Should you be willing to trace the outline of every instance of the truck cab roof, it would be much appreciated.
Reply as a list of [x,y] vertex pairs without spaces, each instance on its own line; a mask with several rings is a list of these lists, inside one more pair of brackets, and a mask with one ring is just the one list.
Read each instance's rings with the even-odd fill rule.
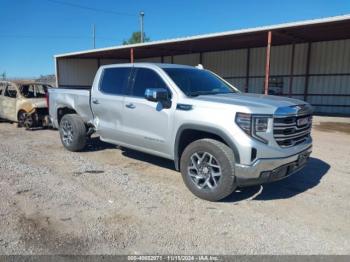
[[115,64],[105,65],[101,66],[101,68],[105,68],[122,67],[135,67],[140,66],[150,68],[190,68],[194,69],[197,67],[186,65],[175,64],[159,63],[143,63],[139,62],[141,63],[131,63]]

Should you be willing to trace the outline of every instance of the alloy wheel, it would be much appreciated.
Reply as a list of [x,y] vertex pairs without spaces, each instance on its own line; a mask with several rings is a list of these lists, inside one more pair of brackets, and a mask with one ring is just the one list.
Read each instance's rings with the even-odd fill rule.
[[207,152],[196,152],[190,156],[190,160],[191,160],[187,168],[188,172],[188,176],[190,177],[192,181],[199,189],[214,190],[217,186],[222,176],[221,167],[219,163],[213,155]]
[[69,121],[63,121],[62,126],[62,139],[65,144],[68,145],[72,144],[73,140],[73,134],[74,134],[72,125],[71,124]]

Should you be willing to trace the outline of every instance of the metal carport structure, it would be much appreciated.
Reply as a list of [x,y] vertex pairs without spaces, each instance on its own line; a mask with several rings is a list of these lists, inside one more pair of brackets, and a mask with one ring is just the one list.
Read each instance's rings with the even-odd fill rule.
[[298,22],[202,35],[123,46],[119,46],[69,53],[55,56],[57,82],[57,86],[69,86],[73,88],[87,87],[92,84],[93,76],[100,65],[118,63],[145,61],[163,63],[174,63],[195,65],[199,64],[219,74],[245,92],[268,93],[271,88],[271,84],[277,85],[282,91],[278,94],[305,100],[313,104],[317,112],[331,114],[350,114],[350,15],[341,16]]

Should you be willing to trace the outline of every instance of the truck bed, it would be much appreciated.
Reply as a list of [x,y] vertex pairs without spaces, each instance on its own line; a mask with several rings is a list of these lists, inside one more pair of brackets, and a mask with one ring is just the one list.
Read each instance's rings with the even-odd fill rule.
[[61,88],[53,88],[49,89],[49,111],[50,117],[54,127],[58,128],[58,111],[66,109],[74,110],[78,115],[82,117],[84,121],[88,122],[92,120],[93,116],[90,105],[90,90],[84,89],[76,89],[60,87]]

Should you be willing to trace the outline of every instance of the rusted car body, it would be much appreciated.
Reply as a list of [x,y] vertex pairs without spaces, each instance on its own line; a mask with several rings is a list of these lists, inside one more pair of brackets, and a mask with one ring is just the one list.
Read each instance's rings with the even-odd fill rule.
[[48,109],[46,99],[47,90],[50,86],[45,84],[23,81],[0,81],[0,118],[18,123],[19,126],[23,126],[27,128],[39,127],[43,126],[45,127],[49,125]]

